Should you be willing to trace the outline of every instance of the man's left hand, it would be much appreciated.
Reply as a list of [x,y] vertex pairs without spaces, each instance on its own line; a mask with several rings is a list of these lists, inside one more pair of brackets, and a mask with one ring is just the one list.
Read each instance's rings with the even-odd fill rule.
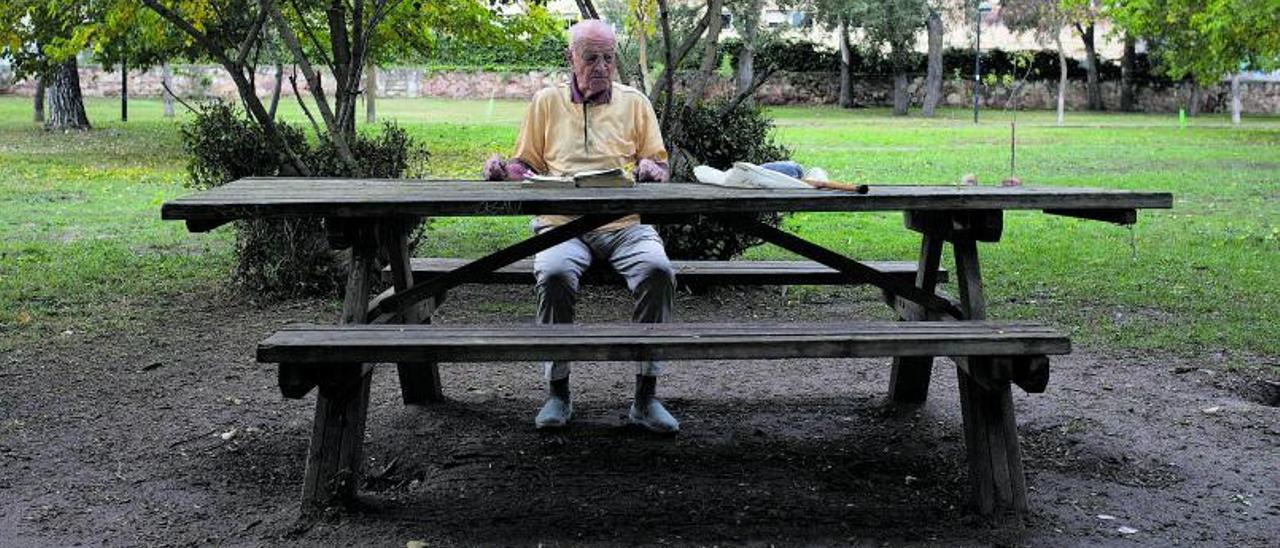
[[669,166],[664,162],[660,163],[648,158],[639,161],[634,171],[635,178],[637,182],[666,182],[669,178]]

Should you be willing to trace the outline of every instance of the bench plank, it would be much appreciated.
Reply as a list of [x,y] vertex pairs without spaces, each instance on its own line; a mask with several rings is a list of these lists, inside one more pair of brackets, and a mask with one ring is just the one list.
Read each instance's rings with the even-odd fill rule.
[[[812,261],[671,261],[679,284],[690,285],[831,285],[847,283],[847,279],[834,269]],[[491,284],[534,284],[533,260],[521,260],[491,272],[475,274],[468,278],[468,283]],[[441,275],[465,265],[471,259],[449,258],[414,258],[410,262],[416,284],[432,277]],[[885,274],[914,281],[916,274],[916,263],[908,261],[869,261],[864,264]],[[622,278],[610,269],[593,267],[584,274],[582,282],[590,284],[623,284]],[[938,282],[947,282],[947,271],[939,269]],[[390,281],[390,269],[383,269],[384,280]]]
[[272,363],[396,362],[427,361],[458,362],[570,360],[636,361],[641,360],[749,359],[917,356],[997,356],[1069,354],[1069,338],[1056,330],[1034,323],[977,322],[845,322],[800,324],[696,324],[526,325],[462,327],[431,325],[382,325],[360,326],[300,325],[281,328],[258,346],[258,361]]

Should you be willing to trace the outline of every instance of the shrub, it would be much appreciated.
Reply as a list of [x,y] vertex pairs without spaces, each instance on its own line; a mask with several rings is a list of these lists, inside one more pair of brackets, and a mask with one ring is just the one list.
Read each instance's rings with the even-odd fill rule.
[[[692,170],[695,165],[703,164],[720,169],[729,169],[735,161],[759,163],[790,158],[791,151],[775,142],[771,134],[773,123],[756,106],[744,104],[727,113],[720,113],[727,105],[721,101],[706,103],[688,104],[676,99],[684,105],[671,111],[674,121],[664,138],[671,152],[672,180],[694,180]],[[665,242],[668,255],[674,259],[689,260],[727,260],[737,256],[747,249],[759,244],[760,240],[722,226],[703,215],[697,215],[659,226],[659,231]],[[782,218],[777,214],[763,214],[760,219],[776,227]],[[661,113],[662,104],[654,107]]]
[[[236,263],[232,276],[241,287],[264,297],[315,296],[333,294],[342,287],[344,272],[342,262],[329,245],[323,221],[316,219],[243,220],[236,223]],[[287,163],[257,124],[231,105],[214,100],[200,106],[193,121],[183,125],[181,133],[188,160],[187,168],[191,186],[202,189],[212,188],[243,177],[285,175]],[[374,136],[360,135],[350,144],[359,166],[354,171],[339,161],[330,141],[312,146],[298,129],[278,121],[277,126],[285,139],[317,176],[398,178],[417,162],[425,162],[427,155],[425,149],[411,139],[403,129],[390,122],[384,124],[381,132]]]

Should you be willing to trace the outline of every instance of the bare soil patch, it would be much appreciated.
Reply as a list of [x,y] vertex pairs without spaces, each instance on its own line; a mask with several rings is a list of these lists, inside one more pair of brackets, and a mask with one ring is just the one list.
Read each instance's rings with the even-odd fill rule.
[[[361,510],[312,524],[299,524],[297,506],[314,400],[282,400],[275,386],[275,369],[253,362],[254,345],[279,325],[294,321],[331,321],[336,311],[331,302],[303,301],[252,307],[231,296],[190,295],[160,306],[138,305],[131,328],[49,337],[0,356],[0,545],[396,545],[421,539],[434,546],[490,544],[971,545],[1138,545],[1273,546],[1280,533],[1280,414],[1275,405],[1276,360],[1259,356],[1250,366],[1230,368],[1215,359],[1122,354],[1086,347],[1056,361],[1047,394],[1015,394],[1033,512],[1022,531],[988,529],[966,511],[967,479],[953,367],[938,359],[928,404],[903,408],[885,403],[889,369],[883,360],[706,361],[673,364],[658,389],[684,428],[675,438],[654,437],[622,426],[633,379],[627,363],[583,363],[574,368],[575,422],[565,431],[546,435],[531,427],[542,393],[536,365],[512,363],[445,365],[442,372],[448,403],[420,408],[402,406],[392,369],[378,369],[365,451],[368,463]],[[680,297],[677,314],[684,320],[823,319],[888,316],[871,291],[784,292],[777,288],[751,288]],[[521,287],[476,287],[456,290],[440,316],[442,323],[528,322],[534,313],[531,291]],[[579,304],[583,321],[624,321],[631,299],[622,291],[592,288]]]

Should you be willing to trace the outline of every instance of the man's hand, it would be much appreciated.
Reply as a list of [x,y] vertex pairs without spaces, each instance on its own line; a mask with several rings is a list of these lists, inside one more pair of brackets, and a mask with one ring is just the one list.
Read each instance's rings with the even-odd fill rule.
[[635,178],[637,182],[666,182],[669,178],[669,166],[665,163],[660,163],[648,158],[639,161],[634,171]]
[[500,155],[495,153],[485,163],[482,170],[482,177],[487,181],[519,181],[524,179],[525,175],[531,171],[523,162],[518,159],[513,159],[505,162]]
[[482,171],[482,177],[487,181],[501,181],[506,180],[507,175],[506,170],[506,164],[500,155],[495,153],[485,162]]

